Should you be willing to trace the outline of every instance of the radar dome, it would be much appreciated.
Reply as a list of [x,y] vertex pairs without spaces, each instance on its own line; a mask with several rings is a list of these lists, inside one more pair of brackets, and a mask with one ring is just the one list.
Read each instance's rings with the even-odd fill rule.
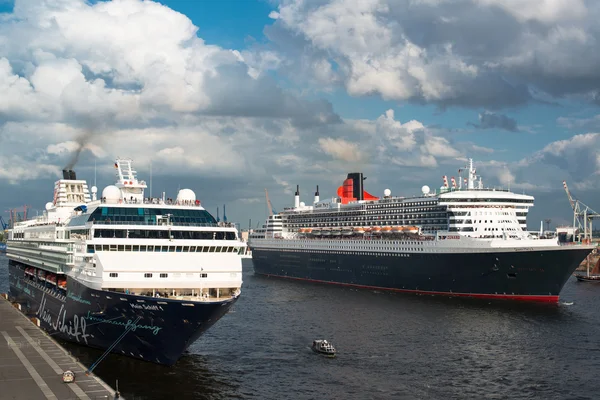
[[178,193],[176,200],[178,202],[195,202],[196,200],[196,196],[194,192],[190,189],[180,189]]
[[391,190],[389,189],[385,189],[384,192],[384,196],[389,197],[391,194]]
[[430,193],[430,187],[426,185],[424,185],[421,190],[424,195],[426,195]]
[[305,207],[305,202],[300,202],[300,207]]
[[47,210],[51,210],[49,209],[53,208],[53,204],[52,202],[48,202],[47,204],[46,202],[45,209]]
[[92,186],[91,189],[91,193],[97,193],[98,190],[96,186]]
[[119,188],[113,185],[109,185],[103,189],[102,196],[102,197],[106,199],[107,202],[116,202],[121,199],[121,192]]

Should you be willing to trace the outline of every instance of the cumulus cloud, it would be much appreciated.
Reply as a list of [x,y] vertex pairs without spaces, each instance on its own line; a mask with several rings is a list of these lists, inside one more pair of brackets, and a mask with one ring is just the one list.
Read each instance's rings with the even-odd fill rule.
[[334,158],[348,162],[361,162],[364,157],[357,143],[351,143],[343,139],[321,138],[318,143],[322,151],[330,155]]
[[479,129],[500,129],[515,132],[519,131],[516,120],[509,117],[505,115],[487,111],[483,111],[485,112],[479,114],[479,123],[470,123],[468,124]]
[[[151,148],[159,161],[196,168],[207,173],[215,166],[232,170],[240,166],[232,146],[220,138],[235,135],[243,142],[253,129],[273,141],[295,140],[296,127],[308,128],[342,122],[329,102],[318,99],[307,100],[282,88],[264,72],[277,68],[282,60],[272,51],[237,51],[206,44],[198,35],[198,29],[188,17],[156,2],[135,0],[125,1],[88,2],[83,0],[62,0],[58,2],[30,0],[17,0],[12,13],[2,14],[0,28],[0,135],[3,141],[3,152],[21,154],[31,149],[22,146],[21,142],[33,141],[41,147],[37,150],[46,159],[71,165],[77,162],[81,151],[89,151],[101,158],[120,148],[119,154],[143,154]],[[259,119],[243,130],[237,124],[247,122],[246,118]],[[199,120],[202,132],[195,135],[190,133]],[[227,149],[235,157],[228,157],[218,149]],[[235,127],[224,135],[221,130],[224,126]],[[23,171],[22,177],[39,175]],[[211,149],[212,154],[201,156],[205,149]],[[53,170],[40,164],[46,174]],[[42,131],[30,130],[34,125]],[[182,135],[176,140],[170,135]],[[210,124],[217,124],[212,132]]]
[[333,65],[337,80],[352,96],[376,95],[392,100],[436,103],[442,107],[456,105],[494,109],[527,103],[539,97],[592,96],[600,91],[600,54],[597,50],[600,32],[596,22],[600,16],[600,9],[594,2],[581,0],[546,0],[539,2],[523,0],[455,0],[413,1],[371,0],[351,3],[341,0],[301,2],[283,0],[274,14],[274,24],[266,31],[274,47],[281,53],[295,60],[299,66],[292,71],[316,74],[310,66],[317,60],[325,60]]

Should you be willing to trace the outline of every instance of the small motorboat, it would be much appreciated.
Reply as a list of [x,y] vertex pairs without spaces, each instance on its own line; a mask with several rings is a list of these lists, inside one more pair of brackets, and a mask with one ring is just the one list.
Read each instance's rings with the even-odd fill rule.
[[336,353],[336,351],[333,345],[323,338],[322,340],[314,340],[311,348],[314,352],[325,355],[329,357],[335,357]]

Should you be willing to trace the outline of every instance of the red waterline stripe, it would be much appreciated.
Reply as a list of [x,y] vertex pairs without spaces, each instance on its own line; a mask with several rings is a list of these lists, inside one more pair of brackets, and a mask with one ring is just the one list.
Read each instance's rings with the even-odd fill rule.
[[311,279],[277,275],[269,274],[260,274],[266,276],[312,282],[315,283],[322,283],[366,289],[377,290],[383,290],[396,292],[431,295],[439,295],[455,297],[467,297],[483,299],[494,299],[511,300],[535,302],[558,303],[559,299],[559,295],[524,295],[502,294],[459,293],[435,291],[427,291],[407,289],[388,288],[373,286],[334,282]]

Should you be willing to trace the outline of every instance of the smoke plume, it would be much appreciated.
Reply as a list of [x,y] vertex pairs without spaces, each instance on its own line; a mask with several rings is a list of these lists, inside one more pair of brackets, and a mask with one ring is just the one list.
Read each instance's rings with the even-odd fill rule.
[[94,133],[90,130],[84,132],[75,139],[76,143],[77,143],[77,147],[70,160],[67,164],[63,169],[68,170],[72,170],[77,163],[80,155],[85,146],[89,143]]

